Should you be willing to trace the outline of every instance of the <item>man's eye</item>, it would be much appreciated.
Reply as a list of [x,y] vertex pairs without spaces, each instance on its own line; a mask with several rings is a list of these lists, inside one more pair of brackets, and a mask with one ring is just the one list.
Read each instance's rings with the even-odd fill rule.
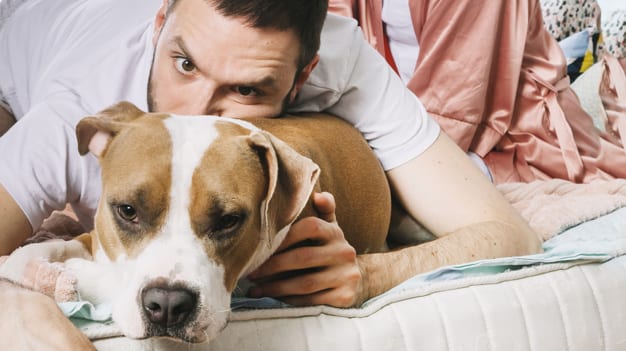
[[196,67],[192,61],[184,57],[178,57],[177,56],[175,66],[176,64],[176,68],[180,73],[185,74],[187,74],[193,72],[196,68]]
[[238,86],[237,88],[236,86],[236,91],[239,95],[248,97],[257,96],[259,95],[258,91],[255,89],[251,87],[245,86]]

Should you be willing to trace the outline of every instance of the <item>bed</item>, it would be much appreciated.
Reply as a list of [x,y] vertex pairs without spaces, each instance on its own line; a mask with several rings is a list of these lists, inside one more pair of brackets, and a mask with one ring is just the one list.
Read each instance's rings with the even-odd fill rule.
[[449,267],[417,276],[382,295],[368,301],[359,309],[342,309],[323,306],[296,308],[285,306],[271,299],[233,299],[230,322],[224,331],[212,343],[195,345],[163,340],[132,340],[124,337],[105,314],[99,322],[96,317],[101,311],[87,304],[62,306],[84,333],[92,339],[99,350],[193,350],[197,351],[222,350],[516,350],[626,350],[626,335],[622,332],[626,322],[626,191],[626,179],[599,184],[582,186],[556,181],[528,184],[511,184],[500,188],[545,239],[544,246],[545,252],[537,255],[487,260]]

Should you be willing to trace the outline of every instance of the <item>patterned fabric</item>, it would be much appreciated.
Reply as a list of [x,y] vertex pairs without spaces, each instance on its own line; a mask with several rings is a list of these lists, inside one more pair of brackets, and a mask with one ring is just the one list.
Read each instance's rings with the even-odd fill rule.
[[[567,59],[568,68],[568,75],[572,82],[581,74],[595,63],[598,59],[597,50],[600,39],[601,26],[600,25],[600,8],[595,0],[541,0],[544,25],[548,31],[560,44]],[[582,50],[571,50],[574,48],[580,48],[582,45]],[[581,39],[585,41],[580,43]]]
[[626,58],[626,10],[617,10],[610,14],[607,19],[603,20],[602,27],[603,25],[603,44],[601,45],[600,54],[608,54],[620,58]]
[[545,27],[558,42],[572,35],[587,29],[591,34],[600,32],[600,8],[595,0],[541,0],[540,2],[542,7]]
[[602,33],[602,38],[599,39],[597,45],[593,45],[593,55],[601,57],[602,55],[607,54],[620,58],[626,57],[626,10],[617,10],[611,13],[602,14],[602,23],[600,24],[601,9],[595,0],[540,0],[543,13],[545,27],[557,41],[561,41],[582,31],[588,31],[592,39],[594,35]]

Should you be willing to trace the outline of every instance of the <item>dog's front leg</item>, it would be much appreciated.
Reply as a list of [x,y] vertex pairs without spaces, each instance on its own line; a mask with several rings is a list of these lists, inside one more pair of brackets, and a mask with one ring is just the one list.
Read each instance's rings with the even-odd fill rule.
[[104,263],[90,260],[89,261],[78,258],[70,259],[65,262],[65,272],[74,277],[76,282],[75,286],[79,299],[91,302],[95,305],[103,303],[110,303],[119,292],[120,288],[124,286],[125,276],[125,272],[113,263],[108,262]]

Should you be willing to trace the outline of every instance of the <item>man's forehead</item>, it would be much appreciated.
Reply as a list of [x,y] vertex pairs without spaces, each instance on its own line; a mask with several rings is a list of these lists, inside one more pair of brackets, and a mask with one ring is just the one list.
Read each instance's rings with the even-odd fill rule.
[[[248,39],[253,43],[270,37],[272,42],[280,41],[289,41],[289,47],[297,49],[300,45],[297,33],[294,28],[275,28],[270,25],[258,27],[251,24],[250,19],[242,15],[225,15],[213,5],[213,1],[205,0],[178,0],[179,5],[177,6],[176,15],[184,17],[181,22],[197,28],[204,26],[213,29],[217,30],[221,27],[225,29],[247,29],[247,38],[243,36],[237,39]],[[225,39],[230,39],[233,35],[240,34],[236,32],[231,32]],[[211,37],[206,37],[203,39],[211,39]]]
[[[251,72],[254,77],[255,84],[269,86],[274,84],[280,74],[287,68],[296,69],[298,62],[299,54],[297,37],[294,31],[285,31],[269,28],[255,28],[251,27],[240,19],[223,17],[208,5],[200,5],[203,9],[194,12],[191,3],[204,4],[204,0],[186,0],[187,5],[180,4],[170,29],[172,33],[168,39],[173,46],[181,51],[180,53],[191,60],[201,71],[209,71],[214,66],[219,66],[222,70],[232,68],[230,72],[219,72],[234,77],[240,76],[243,83],[250,83],[251,77],[241,76]],[[261,71],[265,73],[261,74],[250,71]]]

